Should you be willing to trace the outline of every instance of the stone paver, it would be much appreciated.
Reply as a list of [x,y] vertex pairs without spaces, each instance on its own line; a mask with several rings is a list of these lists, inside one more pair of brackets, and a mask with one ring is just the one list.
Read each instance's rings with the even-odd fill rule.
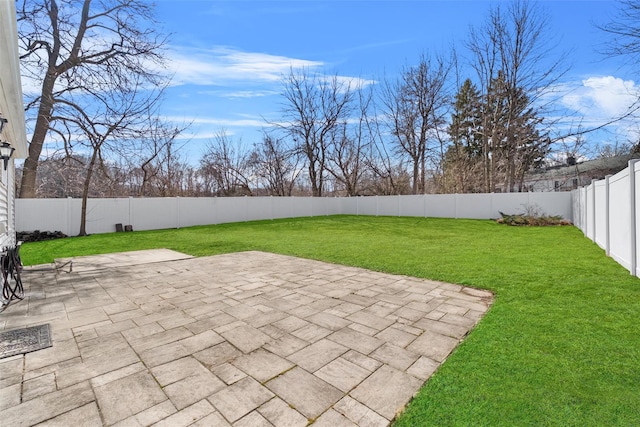
[[404,372],[383,364],[380,368],[358,386],[350,395],[357,400],[375,411],[390,420],[397,414],[417,391],[423,382]]
[[0,331],[50,322],[54,346],[35,352],[0,360],[0,424],[15,426],[103,425],[121,427],[151,425],[162,426],[387,426],[482,317],[494,298],[489,292],[446,283],[392,275],[273,254],[250,252],[195,258],[162,249],[74,259],[72,273],[66,264],[59,272],[42,267],[24,269],[25,300],[11,306],[0,315]]
[[297,367],[293,369],[267,383],[268,387],[290,405],[309,419],[315,419],[329,408],[344,395],[341,391],[322,380],[318,377],[309,373],[300,367]]
[[110,425],[143,411],[167,399],[167,397],[155,380],[152,375],[145,371],[94,388],[97,401],[103,412],[106,424]]
[[371,374],[371,372],[343,358],[337,358],[315,372],[315,375],[344,392],[347,393]]
[[363,427],[384,427],[388,425],[388,420],[366,406],[359,402],[349,396],[346,396],[334,405],[334,409],[356,424]]
[[252,353],[240,357],[233,361],[232,364],[257,380],[261,383],[263,383],[279,375],[295,366],[293,363],[265,350],[260,349]]
[[289,356],[288,359],[310,372],[314,372],[335,359],[349,350],[349,348],[334,342],[327,339],[323,339]]
[[55,427],[84,426],[100,426],[102,423],[98,408],[95,402],[90,403],[68,412],[42,423],[38,424],[38,426]]
[[278,397],[272,399],[260,407],[258,410],[262,416],[276,426],[301,427],[307,426],[308,421],[305,417],[295,410]]
[[209,397],[209,401],[218,409],[227,420],[234,422],[255,409],[275,396],[268,390],[251,377],[247,377],[218,392]]

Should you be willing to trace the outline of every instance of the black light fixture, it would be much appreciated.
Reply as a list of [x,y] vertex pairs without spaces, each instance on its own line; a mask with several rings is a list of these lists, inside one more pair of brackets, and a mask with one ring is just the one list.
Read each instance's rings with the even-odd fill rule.
[[5,172],[7,170],[8,162],[12,156],[13,153],[15,149],[7,142],[2,142],[0,145],[0,157],[4,162],[4,168]]

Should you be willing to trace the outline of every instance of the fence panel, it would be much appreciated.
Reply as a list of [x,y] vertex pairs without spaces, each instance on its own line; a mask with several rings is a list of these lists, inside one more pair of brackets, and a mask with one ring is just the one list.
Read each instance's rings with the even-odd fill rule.
[[363,197],[344,197],[336,199],[340,202],[340,207],[339,214],[349,214],[358,215],[358,200]]
[[294,202],[293,205],[293,217],[308,217],[313,216],[313,206],[309,203],[304,202],[298,198],[292,198]]
[[219,222],[217,218],[216,199],[214,198],[181,198],[178,199],[178,227],[185,227],[199,225],[217,224]]
[[631,273],[640,277],[640,251],[637,249],[640,248],[640,237],[638,233],[640,230],[640,198],[637,193],[640,192],[640,161],[638,162],[632,162],[630,166],[632,169],[632,175],[634,178],[634,185],[631,204],[634,208],[632,212],[633,216],[633,220],[630,228],[630,232],[632,240],[632,252],[635,256],[635,270]]
[[582,232],[586,234],[586,230],[585,226],[586,220],[586,188],[582,187],[572,191],[572,200],[573,222],[575,226],[579,228]]
[[457,218],[456,213],[456,195],[446,195],[425,195],[425,213],[427,217]]
[[133,227],[134,230],[146,230],[176,228],[179,227],[178,218],[178,198],[132,198],[130,210],[131,214],[129,222]]
[[586,236],[605,249],[606,253],[636,276],[640,276],[640,255],[638,251],[640,240],[638,235],[640,216],[640,202],[638,195],[640,188],[640,160],[632,159],[627,168],[612,176],[608,176],[603,180],[594,181],[589,185],[572,191],[572,199],[574,222]]
[[594,233],[595,229],[595,206],[594,187],[593,183],[586,187],[586,209],[587,215],[586,230],[585,234],[593,241],[595,237]]
[[374,216],[378,215],[378,198],[383,196],[373,196],[369,197],[357,197],[357,210],[352,214],[363,215],[370,215]]
[[231,197],[227,198],[223,197],[216,199],[216,206],[217,216],[219,223],[242,222],[246,220],[247,214],[247,203],[245,197]]
[[269,219],[273,219],[272,208],[272,204],[270,198],[266,197],[244,197],[246,213],[245,217],[245,221],[249,221]]
[[272,211],[272,219],[286,218],[290,218],[295,216],[295,210],[296,198],[292,197],[271,197]]
[[399,197],[398,204],[398,210],[399,216],[408,216],[425,217],[425,202],[426,198],[425,195],[408,195]]
[[[89,234],[107,233],[116,231],[116,224],[120,223],[124,225],[129,224],[130,210],[130,200],[127,198],[112,198],[108,199],[87,199],[87,212],[86,229]],[[72,222],[70,234],[75,234],[79,231],[80,223],[80,216],[78,215],[77,220]],[[73,199],[72,204],[78,206],[81,211],[81,200]]]
[[544,214],[552,216],[560,216],[570,221],[573,221],[573,212],[570,192],[531,192],[527,194],[529,199],[528,202],[531,206],[540,208]]
[[[571,193],[560,193],[532,196],[531,192],[506,194],[422,195],[335,198],[288,197],[189,198],[144,198],[88,199],[87,233],[103,233],[115,231],[115,224],[132,225],[134,230],[148,230],[266,219],[344,214],[364,215],[416,216],[489,219],[499,217],[498,210],[511,213],[522,211],[522,207],[530,200],[543,200],[543,205],[557,204],[557,210],[565,212],[564,217],[571,217]],[[30,231],[34,230],[61,231],[69,235],[76,235],[79,231],[81,199],[16,199],[16,226],[18,231]]]
[[303,203],[309,204],[311,207],[311,216],[325,216],[329,213],[327,202],[328,198],[322,197],[323,198],[318,197],[314,198],[307,198]]
[[594,205],[595,213],[594,228],[595,226],[594,235],[595,239],[593,240],[602,248],[607,250],[607,239],[609,238],[608,217],[608,188],[609,184],[608,180],[602,180],[594,182]]
[[[628,168],[609,178],[610,187],[609,192],[610,204],[611,208],[609,212],[610,224],[610,254],[613,258],[627,269],[631,269],[631,242],[630,228],[631,220],[631,210],[629,172]],[[595,219],[589,222],[595,222]]]
[[[493,211],[492,202],[495,194],[482,193],[478,194],[455,194],[455,218],[483,219],[498,218],[499,214]],[[513,197],[506,196],[513,200]]]
[[377,206],[377,215],[384,216],[399,216],[400,196],[376,196]]
[[[70,205],[74,199],[16,199],[16,231],[32,231],[36,230],[49,231],[60,231],[68,235],[72,234],[69,218],[70,214]],[[79,231],[75,229],[75,234]]]

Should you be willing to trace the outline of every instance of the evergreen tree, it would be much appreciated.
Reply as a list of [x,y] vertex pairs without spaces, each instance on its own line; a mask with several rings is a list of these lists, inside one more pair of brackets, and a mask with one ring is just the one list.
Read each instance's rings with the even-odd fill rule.
[[470,79],[466,79],[455,96],[453,105],[454,109],[448,131],[452,144],[447,151],[444,161],[444,168],[445,176],[452,176],[453,179],[447,180],[453,184],[448,185],[445,192],[451,191],[460,193],[475,192],[480,190],[475,182],[479,163],[482,154],[481,131],[481,101],[480,92]]
[[524,174],[532,167],[541,162],[548,153],[550,142],[548,135],[541,133],[540,128],[542,121],[533,106],[527,93],[520,87],[505,80],[503,73],[499,72],[496,78],[491,83],[489,93],[486,97],[487,103],[484,107],[484,113],[488,117],[483,121],[489,128],[484,130],[489,137],[488,147],[490,151],[484,158],[489,160],[489,168],[484,169],[490,171],[490,176],[486,181],[491,183],[490,191],[494,191],[497,187],[501,187],[503,191],[511,192],[521,190]]

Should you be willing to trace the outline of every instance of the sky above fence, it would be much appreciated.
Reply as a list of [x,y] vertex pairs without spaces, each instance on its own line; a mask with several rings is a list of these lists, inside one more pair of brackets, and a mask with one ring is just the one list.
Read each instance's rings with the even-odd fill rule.
[[[247,1],[161,0],[157,2],[159,18],[171,36],[168,51],[170,71],[174,74],[173,86],[168,91],[164,111],[165,117],[180,123],[192,123],[185,135],[189,141],[188,150],[192,158],[199,158],[207,142],[223,130],[237,140],[250,145],[258,140],[268,121],[277,121],[282,110],[281,79],[291,68],[304,67],[314,72],[339,75],[343,79],[376,85],[384,78],[397,76],[405,66],[416,64],[421,54],[433,55],[448,52],[456,45],[463,63],[468,55],[464,48],[470,26],[478,27],[483,23],[492,4],[506,7],[509,2],[416,0],[404,1],[348,0],[344,1]],[[558,85],[557,106],[572,111],[569,120],[587,127],[600,124],[626,110],[638,91],[631,73],[620,59],[606,57],[600,53],[608,36],[595,26],[613,20],[620,3],[612,1],[539,1],[538,5],[548,18],[549,37],[558,47],[550,50],[550,61],[562,56],[571,68]],[[610,127],[608,131],[586,136],[593,142],[626,140],[632,125],[625,122]],[[462,73],[472,74],[467,66]]]

